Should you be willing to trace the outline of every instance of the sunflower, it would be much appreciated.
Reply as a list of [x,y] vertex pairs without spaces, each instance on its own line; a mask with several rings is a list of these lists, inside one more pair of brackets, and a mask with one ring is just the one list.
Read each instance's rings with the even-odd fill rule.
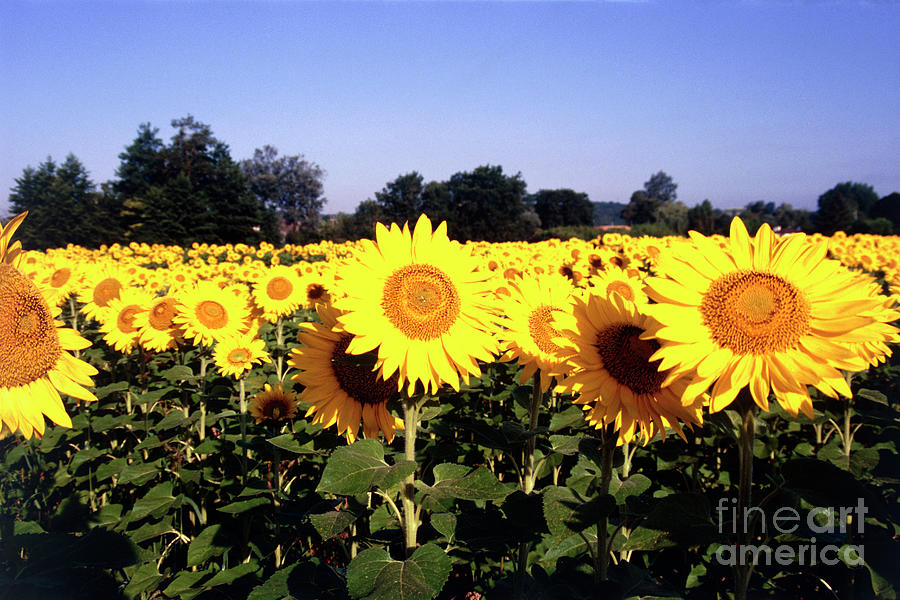
[[44,414],[60,426],[71,427],[71,420],[65,411],[60,392],[87,401],[96,400],[95,396],[83,387],[93,385],[90,377],[98,373],[94,367],[72,356],[68,351],[87,348],[90,344],[73,330],[64,328],[53,318],[60,313],[57,307],[51,308],[33,282],[20,273],[15,265],[19,256],[19,243],[10,244],[12,234],[26,215],[22,214],[10,221],[5,228],[0,224],[0,422],[10,431],[19,430],[27,439],[33,435],[42,436],[45,429]]
[[520,383],[524,384],[539,369],[541,390],[546,392],[554,375],[565,362],[561,349],[552,339],[561,335],[551,325],[552,316],[556,313],[569,312],[572,286],[569,280],[560,275],[551,275],[541,278],[528,277],[505,285],[509,297],[504,304],[505,314],[508,318],[504,321],[505,329],[498,334],[501,345],[502,361],[517,359],[523,367]]
[[268,319],[274,320],[280,317],[289,315],[295,311],[303,299],[303,292],[300,279],[293,268],[279,265],[266,269],[256,280],[253,287],[252,297],[256,305],[261,308]]
[[62,305],[72,293],[76,291],[79,284],[76,262],[65,258],[58,258],[53,262],[40,279],[38,285],[50,305]]
[[868,363],[859,345],[878,341],[885,336],[871,326],[892,318],[896,311],[883,311],[884,297],[872,294],[871,279],[826,258],[827,242],[810,243],[802,233],[778,239],[765,223],[751,240],[741,219],[735,218],[724,246],[694,231],[690,232],[692,244],[686,244],[660,261],[661,276],[648,279],[648,295],[658,303],[647,310],[664,325],[656,334],[663,346],[651,358],[661,361],[661,369],[672,369],[669,378],[686,375],[694,378],[686,393],[693,396],[711,387],[710,411],[718,411],[730,404],[741,389],[748,386],[756,404],[766,411],[770,388],[783,407],[794,416],[800,411],[812,418],[812,405],[807,386],[812,385],[830,397],[851,396],[849,386],[839,370],[863,371]]
[[593,289],[590,291],[599,295],[606,295],[617,294],[626,300],[642,304],[648,303],[647,294],[643,291],[644,283],[638,274],[616,268],[605,271],[601,271],[596,275],[592,276],[589,281]]
[[241,329],[246,327],[250,317],[246,301],[229,289],[224,289],[213,281],[201,280],[192,288],[184,293],[180,300],[177,312],[172,322],[184,328],[186,337],[192,338],[196,344],[210,346],[215,341],[236,335]]
[[173,296],[164,296],[152,299],[147,306],[147,310],[135,313],[133,324],[138,330],[139,344],[146,349],[161,352],[175,347],[182,341],[183,330],[174,324],[173,320],[178,311],[178,302]]
[[301,278],[301,286],[303,297],[300,304],[307,309],[315,309],[318,304],[328,304],[332,302],[332,297],[334,285],[334,277],[329,273],[323,273],[314,272],[304,274]]
[[355,336],[342,330],[338,320],[341,312],[331,306],[317,305],[317,311],[322,323],[301,323],[299,337],[303,346],[292,349],[289,364],[300,371],[291,378],[305,387],[299,399],[312,402],[306,416],[315,415],[313,423],[329,427],[337,423],[338,435],[345,433],[350,443],[355,440],[361,419],[363,426],[363,433],[366,438],[375,438],[381,430],[389,443],[393,440],[396,428],[403,429],[403,420],[392,417],[386,407],[386,402],[398,392],[397,373],[385,380],[370,365],[360,364],[360,357],[348,355],[347,350]]
[[480,263],[472,254],[472,250],[448,239],[444,222],[433,233],[431,221],[423,213],[411,234],[407,225],[402,230],[394,223],[389,230],[379,223],[376,228],[377,243],[364,239],[355,259],[338,272],[339,279],[349,283],[346,297],[337,300],[335,304],[345,312],[339,319],[347,331],[354,335],[347,350],[350,354],[362,354],[378,348],[377,364],[386,380],[399,371],[398,388],[408,381],[408,394],[413,395],[417,382],[421,382],[426,392],[436,393],[442,383],[448,383],[458,392],[461,378],[467,383],[469,375],[481,376],[477,360],[490,361],[497,347],[492,333],[496,327],[494,296],[489,272],[478,272]]
[[152,297],[150,293],[140,288],[130,287],[120,291],[120,296],[109,301],[108,310],[98,315],[101,322],[101,331],[105,334],[104,341],[118,351],[125,353],[130,351],[137,345],[140,332],[135,320],[138,314],[147,311],[152,301]]
[[253,334],[249,333],[219,340],[215,345],[213,353],[213,358],[222,375],[238,378],[253,367],[253,365],[271,361],[268,354],[265,350],[265,342]]
[[650,358],[659,347],[657,342],[645,337],[653,334],[659,326],[653,319],[642,313],[639,306],[614,294],[608,297],[593,295],[586,299],[576,298],[571,314],[556,314],[553,323],[566,336],[555,338],[565,350],[571,370],[556,387],[558,391],[579,394],[574,403],[585,405],[587,421],[598,429],[613,423],[618,431],[619,444],[629,442],[640,434],[646,444],[658,431],[664,437],[668,426],[684,437],[679,420],[689,425],[702,423],[701,409],[703,397],[696,397],[683,404],[684,391],[690,381],[686,377],[669,378],[658,370],[658,363]]
[[111,300],[118,298],[122,289],[129,287],[131,280],[130,275],[116,263],[110,262],[88,268],[83,280],[83,284],[78,293],[78,300],[84,304],[82,310],[86,316],[99,321],[100,313],[106,311]]
[[252,397],[249,403],[249,411],[257,424],[267,421],[278,422],[293,419],[297,412],[297,395],[292,391],[284,390],[280,384],[273,387],[268,383],[264,385],[264,390]]

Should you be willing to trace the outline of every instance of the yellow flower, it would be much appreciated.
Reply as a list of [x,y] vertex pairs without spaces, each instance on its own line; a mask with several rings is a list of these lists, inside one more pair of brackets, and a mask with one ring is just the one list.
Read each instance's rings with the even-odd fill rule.
[[223,375],[239,378],[247,371],[253,368],[254,364],[259,364],[263,362],[272,362],[265,348],[265,342],[251,333],[223,339],[216,343],[213,353],[214,362]]
[[553,340],[560,335],[551,325],[553,313],[565,313],[570,311],[572,286],[569,280],[560,275],[551,275],[540,278],[528,277],[511,282],[505,286],[510,296],[504,303],[504,312],[507,318],[503,324],[507,327],[498,334],[504,354],[500,360],[518,359],[523,368],[520,381],[523,385],[539,368],[540,372],[540,385],[543,392],[547,390],[554,375],[566,361],[561,349]]
[[585,405],[588,423],[598,428],[613,424],[618,431],[618,443],[629,442],[639,434],[645,444],[658,432],[665,438],[665,427],[671,427],[684,438],[679,420],[689,425],[702,423],[702,398],[690,399],[685,405],[682,399],[689,380],[684,377],[668,377],[657,369],[658,363],[650,357],[660,346],[655,340],[646,338],[653,335],[660,325],[641,311],[640,307],[614,294],[608,297],[593,295],[586,299],[576,298],[572,313],[556,316],[553,323],[565,336],[556,339],[566,350],[572,370],[556,387],[559,391],[579,394],[574,403]]
[[127,353],[137,345],[140,333],[136,322],[136,317],[139,313],[147,311],[152,299],[150,293],[135,287],[129,287],[120,291],[119,297],[111,300],[108,305],[108,311],[100,314],[101,330],[105,335],[103,340],[117,351]]
[[191,338],[199,345],[210,346],[215,341],[234,336],[247,326],[250,316],[246,300],[228,289],[224,289],[215,282],[209,281],[199,281],[193,288],[185,292],[181,298],[177,313],[173,319],[174,323],[183,327],[185,331],[185,337]]
[[280,317],[289,315],[295,311],[304,298],[304,293],[300,279],[292,268],[279,265],[270,268],[263,272],[254,283],[252,295],[255,304],[262,309],[267,318],[274,320]]
[[249,411],[257,424],[267,421],[279,422],[292,419],[296,416],[297,408],[297,398],[295,392],[283,390],[282,385],[271,386],[265,383],[264,390],[252,397],[249,403]]
[[615,293],[628,301],[644,304],[648,302],[647,296],[643,289],[644,285],[639,276],[633,276],[627,271],[615,267],[606,271],[602,271],[590,278],[589,282],[592,287],[591,293],[608,296]]
[[5,228],[0,224],[0,422],[10,431],[18,430],[27,438],[44,435],[44,414],[60,426],[71,427],[71,420],[66,412],[59,392],[87,401],[96,400],[95,396],[83,387],[94,385],[90,378],[98,371],[87,363],[73,357],[68,351],[87,348],[90,344],[73,330],[60,327],[62,323],[54,320],[60,309],[50,307],[34,283],[20,273],[15,265],[20,254],[18,242],[11,244],[11,236],[24,217],[25,212],[9,222]]
[[177,301],[172,296],[162,296],[150,301],[146,310],[135,314],[133,324],[138,329],[139,343],[145,349],[161,352],[173,348],[182,341],[183,331],[175,325],[173,320],[177,312]]
[[459,391],[460,381],[481,373],[477,360],[490,361],[495,352],[496,342],[492,334],[496,326],[494,298],[489,272],[479,272],[479,261],[472,256],[472,250],[448,239],[445,222],[432,232],[431,222],[422,214],[417,223],[413,234],[406,225],[402,230],[395,223],[390,230],[380,224],[376,227],[377,244],[365,239],[354,260],[338,272],[348,296],[336,300],[336,306],[346,312],[339,318],[347,331],[355,336],[346,350],[352,354],[362,354],[378,348],[377,365],[386,379],[399,372],[398,388],[408,381],[408,394],[413,394],[418,381],[427,392],[435,393],[443,382]]
[[691,231],[692,244],[680,247],[678,253],[670,253],[659,263],[662,276],[648,279],[648,295],[658,303],[647,308],[664,326],[656,333],[663,346],[652,357],[661,360],[661,369],[671,369],[670,378],[685,375],[694,378],[686,392],[689,396],[700,394],[712,386],[710,411],[718,411],[730,404],[741,389],[748,386],[756,404],[767,410],[770,388],[786,411],[796,416],[799,410],[812,417],[812,405],[807,386],[812,385],[830,397],[851,396],[850,388],[839,370],[860,371],[866,368],[867,359],[853,344],[865,344],[882,338],[871,326],[888,318],[882,310],[884,297],[872,295],[870,278],[842,267],[837,261],[826,259],[827,243],[810,243],[803,234],[777,239],[767,224],[762,226],[752,241],[742,221],[735,218],[724,247],[712,239]]
[[131,278],[125,270],[115,263],[109,262],[89,266],[84,277],[84,283],[79,291],[78,300],[84,304],[82,310],[86,316],[95,320],[100,320],[100,313],[108,310],[109,302],[119,297],[121,290],[129,286],[131,282]]
[[288,364],[302,371],[291,377],[306,388],[300,394],[300,400],[313,402],[306,416],[315,415],[313,422],[327,428],[336,424],[339,435],[345,433],[350,443],[354,442],[361,419],[365,438],[375,438],[381,430],[389,443],[393,440],[396,428],[403,428],[403,421],[392,417],[386,407],[386,402],[397,393],[397,374],[392,375],[386,382],[370,365],[361,364],[360,357],[347,354],[347,348],[353,339],[352,335],[342,330],[338,322],[339,310],[320,304],[317,308],[322,323],[301,323],[299,337],[302,347],[292,349]]

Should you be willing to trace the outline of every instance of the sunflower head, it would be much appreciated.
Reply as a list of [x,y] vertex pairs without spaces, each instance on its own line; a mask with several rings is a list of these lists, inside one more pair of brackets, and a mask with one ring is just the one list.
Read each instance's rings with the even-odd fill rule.
[[660,260],[658,277],[648,279],[647,292],[656,303],[647,308],[663,325],[656,334],[662,346],[653,356],[674,375],[684,375],[694,380],[685,392],[692,396],[712,388],[709,410],[716,411],[730,405],[741,389],[748,387],[756,404],[766,411],[770,390],[787,411],[795,415],[800,411],[812,417],[812,405],[807,386],[814,386],[829,397],[850,396],[850,389],[841,371],[862,371],[872,357],[869,351],[881,341],[895,313],[879,311],[885,300],[869,277],[849,270],[827,257],[828,243],[798,234],[777,238],[765,223],[752,240],[740,218],[733,219],[729,238],[708,238],[696,232],[690,232],[691,241]]
[[294,419],[297,412],[297,395],[292,391],[283,389],[280,384],[273,386],[265,384],[264,389],[251,398],[249,405],[249,411],[257,424],[267,421],[278,422]]
[[557,390],[577,394],[575,403],[586,405],[588,423],[598,428],[613,425],[618,431],[620,444],[639,436],[647,443],[658,432],[665,438],[667,426],[683,437],[681,422],[690,425],[702,423],[701,410],[703,398],[685,398],[684,391],[688,383],[687,378],[670,378],[659,370],[659,361],[652,358],[660,344],[652,338],[659,325],[641,311],[639,306],[614,294],[610,296],[589,295],[586,299],[576,298],[571,314],[560,315],[553,321],[564,336],[556,339],[566,350],[571,369],[557,386]]

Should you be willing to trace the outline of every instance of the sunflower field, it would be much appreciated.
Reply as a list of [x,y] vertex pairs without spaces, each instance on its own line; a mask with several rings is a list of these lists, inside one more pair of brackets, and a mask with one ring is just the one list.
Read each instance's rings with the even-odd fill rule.
[[29,225],[23,214],[0,227],[0,599],[413,599],[897,598],[900,557],[900,363],[893,351],[899,341],[900,238],[868,235],[775,235],[766,224],[752,238],[738,218],[728,236],[651,238],[606,233],[593,240],[460,244],[423,216],[416,224],[378,226],[374,240],[285,247],[194,244],[191,248],[138,244],[23,252],[14,232]]

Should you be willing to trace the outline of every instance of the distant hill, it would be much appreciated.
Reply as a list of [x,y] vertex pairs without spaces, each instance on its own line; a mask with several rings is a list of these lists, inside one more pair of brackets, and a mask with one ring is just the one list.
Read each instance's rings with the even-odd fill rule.
[[592,202],[593,206],[593,223],[595,226],[610,225],[625,225],[625,221],[621,216],[622,211],[627,205],[623,203],[613,202]]

